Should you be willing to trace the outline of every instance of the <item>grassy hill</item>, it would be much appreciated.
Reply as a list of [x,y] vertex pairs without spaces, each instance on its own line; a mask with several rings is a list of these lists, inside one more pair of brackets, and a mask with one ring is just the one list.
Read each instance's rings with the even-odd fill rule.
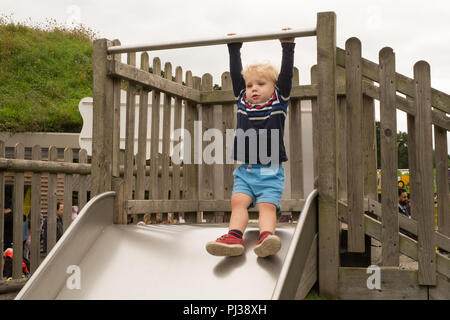
[[54,132],[80,132],[82,125],[82,119],[78,111],[78,103],[83,97],[92,96],[92,42],[95,36],[90,30],[83,28],[68,30],[51,22],[45,26],[28,26],[22,23],[16,23],[4,17],[0,17],[0,131],[21,132],[29,131]]

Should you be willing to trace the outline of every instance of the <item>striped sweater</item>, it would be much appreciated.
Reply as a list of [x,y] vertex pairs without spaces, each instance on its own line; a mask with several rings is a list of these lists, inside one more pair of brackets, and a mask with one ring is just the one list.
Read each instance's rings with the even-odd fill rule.
[[232,43],[228,45],[230,57],[230,71],[233,87],[234,94],[237,98],[237,120],[236,135],[234,139],[234,147],[233,151],[234,159],[245,163],[272,164],[280,163],[288,160],[285,149],[284,142],[284,129],[290,93],[292,85],[294,50],[295,43],[282,43],[282,60],[281,69],[273,96],[265,103],[261,105],[253,105],[246,100],[246,91],[245,82],[242,75],[242,65],[240,51],[242,43]]

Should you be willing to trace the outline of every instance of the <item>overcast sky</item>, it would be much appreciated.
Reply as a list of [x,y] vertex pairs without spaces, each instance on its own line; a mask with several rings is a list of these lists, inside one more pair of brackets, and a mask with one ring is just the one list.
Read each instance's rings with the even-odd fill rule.
[[[361,40],[363,57],[378,63],[378,53],[385,45],[393,48],[396,55],[396,71],[412,78],[414,62],[425,59],[431,66],[431,84],[436,89],[450,93],[450,2],[442,0],[425,1],[408,0],[382,1],[348,0],[319,0],[309,1],[279,0],[275,1],[263,0],[155,0],[151,1],[85,0],[0,0],[0,14],[11,15],[15,21],[23,21],[29,18],[35,24],[44,22],[48,19],[54,19],[61,24],[80,23],[94,30],[99,37],[120,40],[123,45],[163,42],[223,36],[230,32],[239,33],[273,32],[285,27],[296,29],[315,27],[317,12],[334,11],[337,15],[337,45],[344,49],[346,40],[351,37],[357,37]],[[165,62],[172,62],[173,71],[178,64],[198,77],[207,72],[213,74],[214,82],[220,84],[220,75],[228,69],[228,53],[225,45],[208,47],[168,50],[150,53],[151,59],[156,56],[160,57],[163,67]],[[254,62],[269,60],[279,67],[281,56],[280,44],[277,40],[243,44],[242,55],[244,65]],[[315,37],[296,39],[295,66],[300,69],[300,83],[310,83],[309,70],[316,62]],[[400,120],[398,128],[406,132],[406,125]]]

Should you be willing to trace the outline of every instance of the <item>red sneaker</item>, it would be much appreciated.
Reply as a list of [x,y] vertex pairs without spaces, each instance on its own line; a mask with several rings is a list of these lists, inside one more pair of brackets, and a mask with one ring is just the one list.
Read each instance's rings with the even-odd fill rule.
[[211,241],[206,244],[206,249],[211,255],[220,256],[238,256],[243,254],[244,252],[243,240],[232,236],[228,234],[226,234],[214,241]]
[[281,246],[281,241],[279,237],[275,235],[271,235],[270,233],[265,233],[259,240],[256,247],[254,249],[255,254],[259,257],[263,258],[274,254],[280,250]]

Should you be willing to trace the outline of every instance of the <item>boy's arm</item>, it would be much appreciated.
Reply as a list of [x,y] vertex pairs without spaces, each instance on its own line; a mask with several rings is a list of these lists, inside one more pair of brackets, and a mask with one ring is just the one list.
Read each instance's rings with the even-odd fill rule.
[[294,54],[295,42],[286,42],[282,41],[281,46],[282,44],[282,60],[280,73],[278,79],[277,85],[281,95],[284,100],[289,100],[290,93],[292,86],[293,68],[294,58]]
[[230,73],[232,81],[233,89],[235,97],[238,97],[242,90],[245,89],[245,82],[241,72],[242,72],[242,66],[240,50],[242,46],[241,42],[237,43],[228,43],[228,47],[230,59]]

